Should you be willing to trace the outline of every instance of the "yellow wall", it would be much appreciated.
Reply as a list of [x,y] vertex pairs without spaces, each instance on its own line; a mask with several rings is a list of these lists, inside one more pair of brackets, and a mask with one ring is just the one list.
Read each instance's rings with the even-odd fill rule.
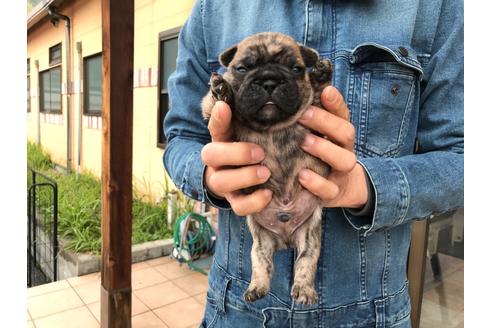
[[[163,150],[157,147],[157,120],[158,102],[157,77],[159,42],[159,33],[182,25],[191,11],[194,0],[135,0],[134,75],[150,71],[154,76],[146,86],[134,86],[133,174],[136,187],[145,193],[151,192],[156,201],[163,194],[163,187],[167,178],[162,161]],[[79,120],[78,120],[80,100],[82,96],[79,86],[79,58],[75,47],[77,42],[82,42],[82,57],[102,52],[100,0],[71,0],[59,9],[61,13],[70,17],[72,24],[72,79],[74,87],[71,98],[72,134],[72,168],[76,170],[77,160],[77,143]],[[64,56],[64,43],[65,38],[63,21],[56,28],[47,22],[28,33],[28,57],[31,63],[31,91],[38,86],[38,75],[33,63],[38,59],[40,71],[48,68],[48,48],[62,41],[63,60],[62,69],[62,81],[65,82],[66,60]],[[101,130],[97,128],[88,128],[84,122],[89,118],[85,117],[82,122],[82,143],[81,170],[91,172],[99,177],[101,168]],[[41,123],[41,144],[51,152],[55,161],[61,165],[66,165],[66,108],[64,95],[63,100],[63,125]],[[37,131],[38,96],[31,98],[31,112],[27,118],[29,140],[36,141]]]
[[[61,165],[66,165],[66,119],[64,116],[61,124],[46,123],[42,121],[42,115],[39,114],[39,73],[49,68],[49,48],[59,43],[64,41],[64,31],[63,24],[59,24],[57,28],[49,24],[45,24],[35,29],[33,32],[28,34],[28,40],[27,51],[31,66],[30,70],[31,88],[33,97],[31,99],[31,109],[30,118],[28,121],[28,136],[30,140],[37,141],[38,131],[38,127],[40,130],[39,134],[41,142],[45,147],[49,149],[54,160]],[[65,68],[62,64],[62,83],[65,83]],[[62,62],[65,62],[64,44],[62,42]],[[66,100],[66,95],[62,95],[62,108]],[[63,116],[67,113],[63,109]],[[36,61],[38,61],[38,67],[36,67]]]

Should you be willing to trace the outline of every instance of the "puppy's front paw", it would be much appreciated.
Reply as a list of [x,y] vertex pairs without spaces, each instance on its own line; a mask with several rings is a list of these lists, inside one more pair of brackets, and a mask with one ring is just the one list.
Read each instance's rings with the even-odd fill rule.
[[315,289],[311,286],[306,285],[294,284],[292,288],[291,295],[292,299],[296,302],[305,305],[310,305],[316,303],[318,300],[318,295]]
[[310,78],[319,84],[323,84],[331,82],[332,76],[332,64],[330,60],[325,59],[317,62],[312,69],[310,73]]
[[248,302],[253,302],[264,297],[268,292],[268,288],[267,288],[263,286],[254,286],[250,285],[244,295],[244,299]]
[[214,71],[211,76],[210,83],[210,89],[213,96],[216,100],[223,101],[231,105],[233,96],[232,88],[228,82],[219,74]]

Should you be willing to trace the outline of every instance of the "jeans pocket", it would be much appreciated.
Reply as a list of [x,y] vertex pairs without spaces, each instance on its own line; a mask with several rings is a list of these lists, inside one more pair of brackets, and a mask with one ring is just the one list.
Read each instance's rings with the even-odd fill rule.
[[219,313],[217,306],[214,299],[212,298],[207,294],[207,299],[205,308],[204,317],[201,324],[198,328],[210,328],[214,327],[217,321]]
[[351,53],[349,57],[350,66],[349,89],[347,103],[352,113],[353,123],[357,130],[356,143],[356,150],[359,156],[368,157],[393,157],[398,155],[407,135],[412,110],[417,110],[419,86],[418,82],[422,75],[422,69],[415,54],[411,49],[402,47],[390,47],[372,43],[358,45]]

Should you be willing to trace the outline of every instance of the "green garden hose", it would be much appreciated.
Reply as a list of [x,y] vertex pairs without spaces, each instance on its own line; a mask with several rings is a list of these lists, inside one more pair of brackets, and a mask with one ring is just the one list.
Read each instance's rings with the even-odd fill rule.
[[193,212],[187,212],[180,216],[174,224],[173,235],[173,240],[174,248],[172,254],[173,257],[182,263],[187,263],[190,268],[199,272],[206,274],[203,270],[194,265],[193,262],[205,254],[212,252],[214,247],[215,235],[213,229],[205,217]]

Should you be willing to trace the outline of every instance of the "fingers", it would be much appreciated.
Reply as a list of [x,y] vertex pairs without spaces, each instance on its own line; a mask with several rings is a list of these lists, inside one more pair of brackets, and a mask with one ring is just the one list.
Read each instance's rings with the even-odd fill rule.
[[352,151],[354,146],[355,132],[354,126],[348,121],[318,107],[311,106],[303,115],[299,121],[300,123],[314,130],[319,132],[335,143],[348,150]]
[[350,172],[355,166],[357,162],[356,156],[353,152],[339,146],[330,141],[311,134],[307,134],[303,144],[301,146],[302,149],[307,152],[320,159],[332,167],[332,169],[341,172]]
[[259,165],[254,165],[231,169],[223,169],[214,171],[208,178],[206,182],[207,187],[216,195],[223,195],[235,191],[263,183],[267,181],[271,174],[267,167]]
[[201,155],[202,159],[206,165],[211,167],[232,166],[247,165],[259,163],[261,161],[265,158],[264,150],[258,145],[253,143],[239,142],[213,142],[205,145],[202,149]]
[[340,92],[336,88],[332,86],[327,86],[323,91],[321,95],[321,102],[324,108],[328,111],[336,116],[341,118],[347,121],[350,121],[350,113],[348,108]]
[[304,187],[319,198],[325,202],[336,198],[339,194],[339,188],[337,184],[329,180],[324,178],[316,173],[308,169],[304,169],[299,172],[299,181],[303,187]]
[[232,133],[231,120],[232,114],[230,108],[226,103],[222,101],[218,101],[214,106],[212,110],[211,116],[208,124],[208,128],[212,139],[212,141],[227,141],[231,139]]
[[260,189],[248,195],[244,195],[239,193],[230,193],[226,194],[226,198],[231,205],[232,208],[235,213],[240,216],[245,216],[250,214],[257,213],[264,209],[272,199],[272,191],[267,189]]
[[266,207],[272,198],[272,194],[271,190],[265,189],[260,189],[248,195],[241,194],[238,190],[263,183],[267,181],[271,174],[266,167],[258,165],[253,166],[243,167],[235,169],[230,169],[214,170],[213,168],[207,167],[205,174],[207,188],[215,195],[226,198],[231,205],[231,207],[237,215],[244,216],[259,212]]

